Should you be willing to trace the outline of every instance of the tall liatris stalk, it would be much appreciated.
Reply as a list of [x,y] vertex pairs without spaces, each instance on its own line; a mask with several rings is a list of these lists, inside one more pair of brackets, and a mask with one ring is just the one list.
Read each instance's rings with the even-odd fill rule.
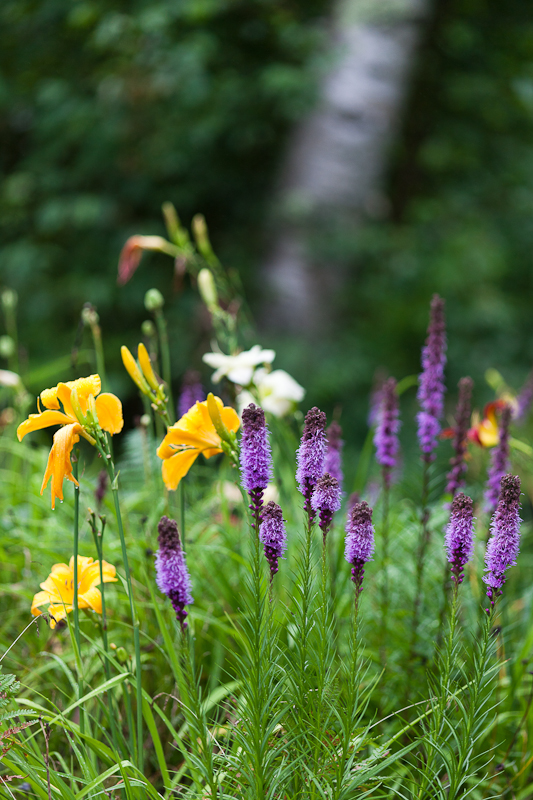
[[453,429],[453,445],[454,454],[450,461],[451,468],[447,475],[447,481],[446,492],[453,496],[464,486],[467,467],[465,459],[467,448],[467,436],[471,412],[471,399],[473,384],[471,377],[464,377],[459,382],[459,394],[455,417],[455,425]]
[[455,495],[452,505],[450,519],[446,532],[445,544],[453,581],[453,597],[449,622],[449,630],[443,650],[439,657],[436,690],[436,698],[433,702],[433,712],[429,720],[429,727],[425,739],[427,750],[427,759],[422,771],[419,787],[418,800],[435,798],[438,788],[435,781],[440,771],[436,767],[438,756],[444,746],[443,735],[445,728],[446,709],[449,705],[453,687],[452,670],[456,646],[455,642],[458,612],[458,591],[464,575],[464,568],[474,552],[474,527],[473,506],[471,498],[462,493]]
[[498,430],[499,438],[498,442],[491,452],[491,461],[488,473],[487,485],[485,493],[485,499],[486,511],[492,514],[496,508],[499,496],[501,479],[508,472],[510,465],[509,438],[509,430],[511,418],[511,409],[508,405],[502,409]]
[[314,513],[311,503],[312,494],[316,483],[324,472],[326,453],[326,436],[325,432],[326,420],[326,415],[315,406],[306,413],[304,428],[299,449],[297,455],[297,467],[296,478],[305,501],[304,510],[307,514],[310,522],[314,521]]
[[355,605],[357,609],[362,587],[366,562],[371,561],[374,550],[374,529],[372,523],[372,508],[364,501],[354,505],[346,527],[345,554],[346,561],[352,565],[351,578],[355,586]]
[[418,437],[422,455],[423,467],[421,530],[416,563],[416,578],[412,625],[411,658],[414,658],[417,639],[422,599],[423,574],[426,554],[430,539],[428,499],[429,485],[429,467],[434,459],[438,436],[441,429],[440,421],[444,411],[444,369],[446,362],[446,331],[443,299],[434,294],[431,302],[430,317],[426,342],[422,350],[422,372],[419,377],[419,386],[417,396],[420,407],[417,417],[418,425]]
[[382,585],[381,634],[381,651],[382,663],[385,663],[385,644],[388,612],[389,608],[388,560],[389,538],[389,505],[392,469],[396,466],[399,449],[398,433],[400,428],[397,388],[396,380],[391,377],[384,384],[381,391],[381,404],[377,418],[377,423],[374,436],[374,444],[376,448],[376,459],[382,468],[382,525],[381,538],[382,544],[380,569]]
[[501,487],[497,508],[491,523],[491,536],[487,548],[485,562],[487,574],[483,578],[488,587],[487,594],[491,604],[487,609],[474,659],[474,676],[469,685],[469,702],[467,707],[460,705],[463,717],[461,726],[455,725],[454,737],[458,743],[456,758],[452,761],[448,761],[449,787],[447,800],[454,800],[465,796],[465,786],[473,774],[472,755],[474,745],[487,714],[485,691],[494,673],[491,663],[493,637],[492,630],[496,613],[497,599],[502,593],[506,571],[517,562],[520,540],[520,480],[517,476],[505,475],[501,480]]
[[272,475],[271,450],[268,438],[268,430],[263,409],[252,403],[242,411],[242,431],[240,455],[240,465],[242,486],[249,495],[251,502],[250,507],[254,520],[254,528],[258,534],[264,492]]
[[187,615],[186,606],[193,602],[191,591],[192,586],[185,559],[185,554],[182,549],[180,537],[176,522],[163,515],[158,525],[158,537],[159,549],[156,555],[156,564],[157,584],[161,592],[167,595],[170,599],[183,633],[187,626]]
[[319,478],[315,486],[311,499],[311,506],[315,512],[319,513],[319,526],[322,532],[323,538],[323,543],[325,548],[327,535],[331,526],[335,512],[339,510],[341,506],[341,490],[338,479],[327,472]]

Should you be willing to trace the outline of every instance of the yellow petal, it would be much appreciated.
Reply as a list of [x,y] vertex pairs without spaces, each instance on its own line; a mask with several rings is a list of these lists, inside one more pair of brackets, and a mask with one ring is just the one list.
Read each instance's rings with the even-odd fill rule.
[[42,391],[40,395],[40,399],[44,407],[48,409],[54,409],[59,410],[60,406],[57,397],[57,387],[50,389],[46,389]]
[[149,394],[149,388],[137,363],[130,351],[126,346],[121,346],[121,354],[124,365],[128,373],[134,382],[144,394]]
[[[100,566],[98,560],[84,569],[80,582],[79,589],[80,593],[84,593],[93,586],[96,586],[100,584]],[[117,582],[115,567],[103,560],[102,565],[103,582]]]
[[46,591],[40,591],[35,594],[33,598],[31,609],[31,613],[35,616],[39,615],[41,612],[38,607],[46,604],[50,604],[50,594]]
[[87,377],[70,381],[66,384],[70,390],[75,389],[82,405],[85,414],[86,409],[83,405],[83,401],[87,399],[91,394],[95,397],[101,392],[101,379],[98,374],[94,374]]
[[51,410],[47,410],[39,414],[30,414],[28,418],[18,426],[17,433],[20,442],[25,435],[31,432],[55,425],[66,425],[72,423],[74,420],[60,411]]
[[147,382],[152,389],[157,392],[159,389],[159,383],[154,372],[149,355],[144,344],[140,343],[138,346],[138,359],[140,367]]
[[100,590],[95,587],[91,587],[85,592],[79,594],[79,608],[91,608],[96,612],[100,614],[102,613],[102,600]]
[[240,420],[238,415],[236,411],[231,407],[224,407],[221,411],[221,417],[223,422],[229,430],[235,432],[239,429],[240,425]]
[[66,425],[54,434],[54,441],[50,452],[46,469],[41,489],[41,495],[52,476],[51,493],[51,501],[52,509],[55,508],[55,501],[56,497],[62,500],[63,496],[62,485],[65,478],[78,485],[77,481],[72,474],[72,467],[70,458],[72,449],[75,443],[79,442],[79,433],[82,429],[78,422]]
[[180,481],[187,473],[198,456],[199,451],[191,449],[182,451],[177,453],[171,457],[164,460],[162,466],[162,472],[163,480],[167,489],[172,490],[176,489]]
[[51,616],[49,620],[49,624],[51,629],[55,628],[57,623],[66,617],[66,615],[72,611],[72,605],[56,604],[49,606],[48,612]]
[[98,396],[95,401],[97,417],[101,428],[113,435],[120,432],[122,430],[124,423],[122,412],[122,404],[118,397],[110,393],[103,393]]

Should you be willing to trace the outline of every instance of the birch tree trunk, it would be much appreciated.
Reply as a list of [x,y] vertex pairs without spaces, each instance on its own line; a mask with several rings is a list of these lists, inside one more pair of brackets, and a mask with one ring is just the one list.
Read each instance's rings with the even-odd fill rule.
[[321,332],[327,325],[328,302],[342,283],[342,270],[334,264],[321,264],[308,249],[307,242],[309,231],[328,220],[340,219],[354,230],[367,215],[377,216],[388,207],[382,187],[390,143],[398,129],[403,104],[424,21],[429,13],[431,0],[337,0],[330,38],[333,64],[321,87],[319,103],[314,111],[294,132],[282,173],[276,205],[279,210],[271,250],[263,266],[265,279],[271,298],[264,324],[288,331]]

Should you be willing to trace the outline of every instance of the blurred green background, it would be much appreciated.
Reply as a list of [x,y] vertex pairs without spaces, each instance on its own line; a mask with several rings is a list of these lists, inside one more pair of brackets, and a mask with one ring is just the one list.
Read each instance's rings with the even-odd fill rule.
[[[186,226],[198,211],[206,216],[214,246],[223,263],[240,271],[253,312],[259,312],[263,293],[258,269],[267,247],[276,176],[289,132],[313,105],[320,79],[329,62],[323,51],[330,3],[325,0],[241,0],[121,1],[4,0],[0,10],[1,285],[18,291],[20,340],[25,367],[34,377],[29,389],[40,391],[34,368],[68,355],[78,339],[80,311],[87,300],[99,310],[113,389],[135,396],[119,360],[119,345],[138,342],[145,290],[155,285],[166,297],[176,380],[190,367],[198,368],[210,340],[209,324],[188,281],[176,292],[170,258],[149,253],[132,281],[123,288],[116,287],[117,257],[126,238],[133,233],[162,234],[161,203],[172,200]],[[309,391],[303,404],[342,409],[342,423],[356,442],[364,436],[369,388],[379,366],[399,377],[417,372],[431,294],[437,290],[448,300],[450,383],[469,373],[476,379],[478,405],[491,396],[482,378],[487,367],[497,367],[518,390],[533,363],[533,328],[530,309],[533,241],[533,14],[524,0],[440,0],[426,36],[390,164],[387,189],[391,208],[386,218],[369,222],[355,234],[347,224],[317,226],[309,246],[346,271],[343,291],[331,308],[332,329],[310,348],[304,338],[257,334],[260,343],[277,347],[276,366],[288,369]],[[71,374],[50,374],[50,384]]]

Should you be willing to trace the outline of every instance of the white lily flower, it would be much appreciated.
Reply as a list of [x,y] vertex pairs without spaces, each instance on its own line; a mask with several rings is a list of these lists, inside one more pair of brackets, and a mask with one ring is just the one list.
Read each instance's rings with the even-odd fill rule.
[[21,379],[19,375],[12,371],[8,370],[0,369],[0,386],[15,388],[21,386]]
[[206,353],[203,357],[203,361],[216,370],[212,377],[213,383],[218,383],[223,377],[227,377],[231,381],[242,386],[248,386],[251,382],[254,375],[255,368],[261,364],[271,364],[275,357],[275,351],[271,350],[263,350],[259,345],[255,345],[248,351],[244,351],[235,355],[226,355],[222,353]]
[[301,402],[305,394],[305,389],[292,378],[288,373],[281,369],[270,372],[264,369],[256,370],[254,381],[257,390],[261,407],[266,411],[278,417],[284,416],[294,409],[295,404]]

